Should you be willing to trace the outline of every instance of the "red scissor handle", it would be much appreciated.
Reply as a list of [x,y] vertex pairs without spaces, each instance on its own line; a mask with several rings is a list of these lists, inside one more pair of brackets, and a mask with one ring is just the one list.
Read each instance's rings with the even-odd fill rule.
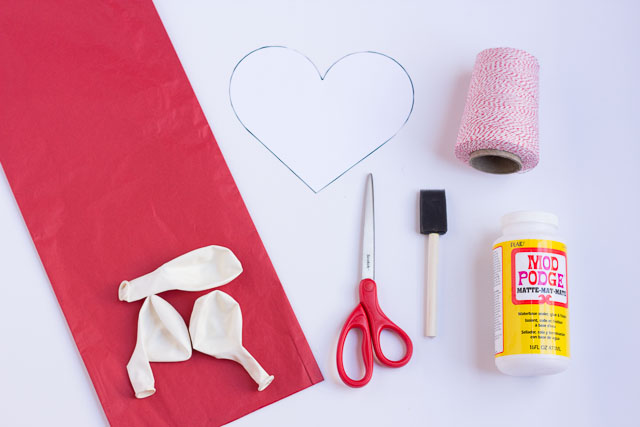
[[[361,387],[367,384],[371,379],[373,371],[373,358],[371,334],[369,328],[367,317],[362,305],[358,304],[348,318],[344,325],[339,338],[337,350],[337,365],[339,376],[346,385],[353,387]],[[343,353],[345,341],[348,334],[353,328],[359,328],[362,332],[362,355],[365,368],[364,376],[359,380],[352,380],[346,373],[343,363]]]
[[[363,308],[369,321],[369,330],[376,355],[381,364],[394,368],[401,367],[407,364],[412,357],[413,347],[411,340],[407,334],[384,314],[379,305],[377,295],[377,287],[375,282],[371,279],[363,279],[360,283],[360,301]],[[396,334],[397,334],[405,346],[405,354],[400,360],[391,360],[386,357],[383,352],[380,343],[380,337],[383,330],[387,329]]]
[[[370,381],[373,371],[373,347],[380,363],[390,367],[400,367],[406,365],[412,356],[413,346],[411,341],[407,334],[388,318],[381,310],[377,298],[377,288],[375,282],[370,279],[363,279],[360,283],[360,302],[350,315],[344,325],[339,338],[337,350],[337,366],[339,375],[343,382],[352,387],[362,387]],[[356,327],[363,332],[362,347],[362,353],[365,370],[364,376],[359,380],[354,380],[345,373],[343,362],[343,354],[345,341],[349,332]],[[384,357],[380,343],[380,336],[383,329],[388,329],[397,334],[405,345],[405,355],[399,360],[395,361]]]

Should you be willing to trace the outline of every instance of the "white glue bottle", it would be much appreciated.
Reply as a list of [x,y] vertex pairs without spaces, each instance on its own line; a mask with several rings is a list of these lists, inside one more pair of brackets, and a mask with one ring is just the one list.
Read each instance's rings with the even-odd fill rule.
[[494,294],[495,364],[502,373],[519,376],[554,374],[565,370],[569,363],[569,327],[567,265],[566,246],[558,236],[558,218],[555,214],[533,211],[523,211],[507,214],[502,219],[502,236],[494,242],[493,251],[494,277]]

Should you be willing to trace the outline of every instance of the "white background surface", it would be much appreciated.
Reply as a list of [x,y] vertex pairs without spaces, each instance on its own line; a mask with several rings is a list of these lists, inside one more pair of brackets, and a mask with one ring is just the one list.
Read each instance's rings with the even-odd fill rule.
[[[636,415],[640,377],[637,303],[640,293],[637,281],[640,135],[640,25],[640,4],[631,1],[449,2],[368,1],[282,2],[179,2],[155,0],[161,16],[285,288],[326,381],[238,420],[235,426],[414,425],[519,425],[638,426]],[[307,54],[321,70],[346,53],[371,49],[389,54],[405,66],[415,85],[415,108],[411,119],[395,139],[319,194],[313,194],[238,123],[229,105],[228,86],[231,69],[243,55],[262,45],[287,45]],[[0,326],[3,339],[0,354],[0,425],[104,425],[106,420],[4,177],[0,182]],[[569,248],[572,365],[568,371],[553,377],[513,378],[498,374],[493,363],[491,243],[499,234],[499,221],[502,214],[518,209],[544,209],[558,214]],[[481,49],[508,45],[532,52],[541,62],[541,163],[532,171],[523,175],[494,176],[478,172],[454,159],[453,148],[474,58]],[[351,390],[339,382],[334,364],[336,339],[343,322],[356,303],[361,209],[365,174],[372,171],[376,181],[376,277],[382,306],[388,316],[407,331],[415,343],[413,360],[401,370],[376,367],[371,383],[363,389]],[[417,232],[417,195],[420,188],[446,188],[450,230],[441,240],[439,295],[439,336],[434,339],[422,338],[422,296],[426,239]]]

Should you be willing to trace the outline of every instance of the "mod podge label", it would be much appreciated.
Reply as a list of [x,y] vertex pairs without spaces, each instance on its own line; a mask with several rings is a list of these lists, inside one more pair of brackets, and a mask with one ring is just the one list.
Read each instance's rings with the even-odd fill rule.
[[495,245],[493,249],[494,267],[494,290],[495,310],[494,317],[496,357],[517,354],[553,354],[569,357],[568,292],[566,247],[563,243],[549,240],[524,239],[504,242]]

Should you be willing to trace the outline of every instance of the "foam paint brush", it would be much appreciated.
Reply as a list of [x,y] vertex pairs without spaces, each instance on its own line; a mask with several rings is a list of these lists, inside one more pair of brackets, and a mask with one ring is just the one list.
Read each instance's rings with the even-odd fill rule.
[[446,233],[447,229],[446,200],[444,190],[420,190],[420,233],[428,236],[427,273],[427,279],[425,293],[425,336],[430,337],[436,336],[437,300],[437,274],[438,252],[439,235]]

